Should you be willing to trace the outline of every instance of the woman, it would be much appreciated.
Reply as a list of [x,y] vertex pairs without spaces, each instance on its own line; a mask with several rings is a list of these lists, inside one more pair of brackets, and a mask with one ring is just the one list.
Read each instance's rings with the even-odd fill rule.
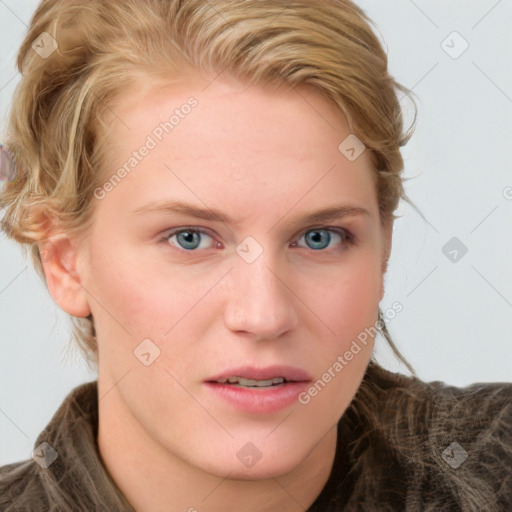
[[16,162],[16,171],[0,196],[7,213],[1,223],[6,234],[30,248],[34,263],[56,303],[74,319],[74,334],[86,357],[98,367],[98,380],[74,388],[36,442],[32,459],[0,468],[1,510],[117,510],[172,511],[507,510],[511,503],[512,383],[478,384],[463,389],[388,372],[372,358],[375,334],[380,330],[394,349],[384,323],[394,312],[380,310],[396,208],[403,193],[401,148],[407,141],[396,91],[408,92],[388,75],[386,56],[363,11],[349,1],[217,1],[158,1],[88,2],[47,0],[39,6],[19,53],[18,66],[24,76],[15,96],[4,162]]

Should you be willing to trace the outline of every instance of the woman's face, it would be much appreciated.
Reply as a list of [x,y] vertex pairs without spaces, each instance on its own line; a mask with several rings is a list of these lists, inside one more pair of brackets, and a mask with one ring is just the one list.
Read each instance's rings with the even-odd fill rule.
[[[212,474],[243,478],[261,478],[285,473],[300,464],[338,421],[359,387],[374,345],[371,335],[362,344],[360,334],[375,326],[383,281],[386,236],[379,219],[375,186],[369,151],[362,151],[350,138],[340,150],[339,145],[351,134],[343,117],[329,101],[308,88],[253,88],[219,77],[210,83],[198,77],[181,84],[155,88],[135,83],[120,96],[106,139],[110,145],[103,187],[95,192],[94,222],[78,253],[77,266],[95,324],[99,346],[100,407],[115,411],[120,425],[130,424],[141,440]],[[213,382],[234,376],[264,381],[265,387],[253,388],[255,382],[224,383]],[[320,216],[320,212],[338,212],[347,207],[361,208],[350,214]],[[283,377],[294,382],[269,387],[269,380]]]

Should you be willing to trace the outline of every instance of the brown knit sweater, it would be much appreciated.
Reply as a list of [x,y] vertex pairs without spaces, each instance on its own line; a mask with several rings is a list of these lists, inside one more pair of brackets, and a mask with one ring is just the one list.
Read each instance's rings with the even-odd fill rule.
[[[447,385],[439,381],[426,383],[416,378],[390,372],[371,361],[356,396],[338,424],[338,441],[335,459],[328,482],[308,512],[371,511],[428,511],[505,512],[512,511],[512,383],[478,383],[462,388]],[[34,456],[40,463],[32,459],[0,467],[0,512],[37,511],[68,512],[84,511],[133,512],[102,463],[96,442],[98,422],[97,381],[77,386],[66,398],[34,445]]]

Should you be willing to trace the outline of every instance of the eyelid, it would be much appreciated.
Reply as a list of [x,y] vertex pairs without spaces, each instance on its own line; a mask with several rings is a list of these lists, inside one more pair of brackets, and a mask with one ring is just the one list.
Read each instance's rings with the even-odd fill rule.
[[170,228],[162,232],[162,238],[167,238],[177,233],[184,231],[191,231],[205,233],[213,237],[215,236],[209,229],[202,226],[184,225],[186,226],[181,226],[173,228]]
[[322,230],[327,231],[333,231],[339,234],[345,235],[347,237],[356,238],[353,231],[343,226],[329,225],[314,225],[301,230],[295,237],[300,236],[310,231],[318,231]]
[[336,226],[328,225],[330,226],[322,225],[313,225],[301,230],[298,234],[302,234],[311,231],[319,230],[332,231],[344,232],[349,233],[348,229],[342,226]]

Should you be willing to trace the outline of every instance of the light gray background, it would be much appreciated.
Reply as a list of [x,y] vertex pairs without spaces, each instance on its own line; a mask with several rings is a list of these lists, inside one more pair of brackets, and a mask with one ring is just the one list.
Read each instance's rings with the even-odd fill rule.
[[[389,52],[390,73],[419,96],[419,116],[415,135],[403,153],[405,159],[406,191],[425,218],[404,202],[398,211],[403,217],[395,222],[393,248],[386,280],[386,294],[381,306],[386,311],[397,300],[404,308],[388,325],[392,338],[423,380],[441,380],[461,387],[473,382],[511,381],[512,260],[512,2],[508,0],[392,0],[358,0],[376,24]],[[52,300],[16,244],[2,237],[0,243],[0,465],[29,458],[36,438],[70,390],[80,383],[95,379],[75,352],[67,350],[69,322]],[[14,58],[38,1],[0,0],[0,121],[2,129],[18,77]],[[455,30],[470,44],[467,50],[455,60],[446,53],[441,43]],[[388,369],[409,373],[394,359],[382,338],[377,339],[376,356]],[[456,263],[448,259],[441,249],[454,236],[469,249]],[[448,38],[452,53],[461,48],[459,39]],[[406,99],[402,100],[409,120],[411,112]]]

